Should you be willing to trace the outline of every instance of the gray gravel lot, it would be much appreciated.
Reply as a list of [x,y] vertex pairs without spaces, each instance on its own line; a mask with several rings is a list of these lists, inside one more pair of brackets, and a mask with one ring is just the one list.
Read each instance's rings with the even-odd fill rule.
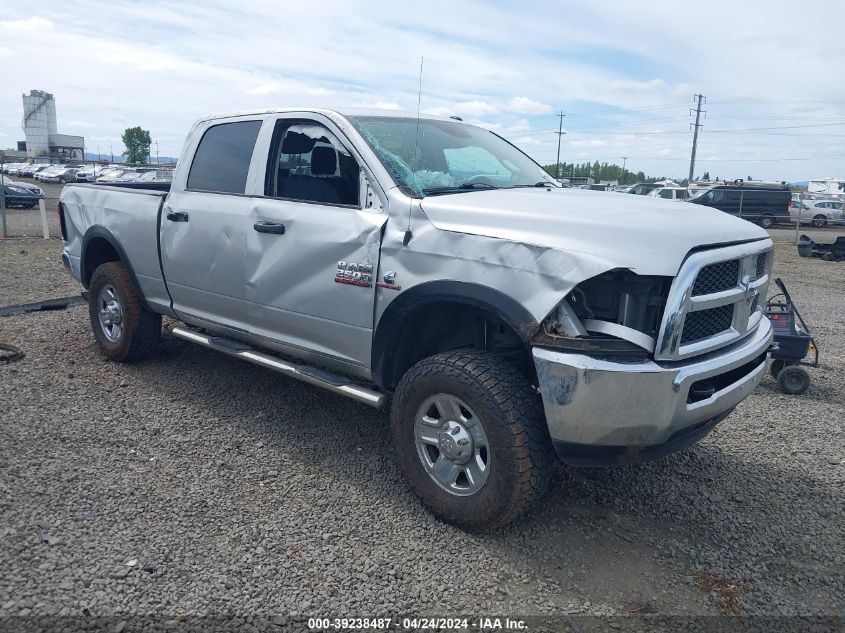
[[[0,318],[0,341],[24,348],[26,359],[0,368],[0,403],[3,437],[0,447],[0,614],[141,614],[272,613],[321,615],[630,613],[650,610],[662,614],[842,614],[845,609],[845,464],[843,372],[845,365],[845,265],[798,258],[787,231],[773,231],[777,244],[775,273],[784,278],[818,337],[823,366],[813,372],[813,386],[803,397],[782,396],[770,378],[698,447],[658,462],[615,469],[560,469],[552,492],[533,514],[502,530],[478,534],[466,533],[434,520],[409,493],[395,466],[386,417],[362,406],[168,336],[157,358],[137,365],[114,365],[98,356],[88,325],[86,307]],[[58,263],[60,242],[31,239],[0,240],[0,296],[4,305],[80,292]]]

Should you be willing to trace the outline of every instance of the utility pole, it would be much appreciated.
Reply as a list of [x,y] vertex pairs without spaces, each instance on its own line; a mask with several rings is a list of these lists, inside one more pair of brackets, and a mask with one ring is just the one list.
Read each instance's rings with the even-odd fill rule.
[[[701,126],[700,121],[702,101],[706,98],[701,94],[696,94],[693,99],[697,99],[697,105],[695,112],[694,134],[691,155],[690,165],[688,178],[688,182],[693,180],[698,133]],[[692,114],[692,110],[690,110],[690,114]]]
[[563,118],[565,115],[561,109],[559,116],[559,131],[556,133],[558,136],[557,159],[556,164],[556,179],[560,181],[561,175],[560,153],[561,147],[561,143],[562,135],[566,134],[562,130],[562,126]]
[[0,218],[2,222],[2,238],[8,238],[6,215],[6,204],[5,185],[3,173],[5,158],[5,152],[0,151]]
[[625,180],[626,166],[627,157],[623,157],[623,167],[621,181],[620,185],[621,184],[625,184]]
[[156,151],[156,163],[159,164],[160,164],[159,157],[159,144],[157,140],[155,141]]
[[113,147],[114,146],[110,145],[110,154],[111,158],[109,162],[114,163],[113,151]]

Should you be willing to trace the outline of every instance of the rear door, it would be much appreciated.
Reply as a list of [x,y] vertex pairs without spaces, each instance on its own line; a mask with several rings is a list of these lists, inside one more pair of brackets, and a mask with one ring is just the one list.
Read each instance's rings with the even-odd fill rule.
[[271,134],[263,134],[267,143],[263,196],[257,196],[250,211],[246,239],[246,297],[251,307],[249,326],[252,333],[295,354],[309,355],[313,352],[343,363],[366,367],[370,361],[375,295],[382,228],[387,219],[380,204],[372,207],[370,183],[361,168],[362,160],[344,134],[327,118],[317,114],[276,116]]
[[252,199],[246,195],[252,167],[251,161],[257,138],[262,125],[261,118],[241,118],[205,122],[193,133],[191,146],[187,147],[184,157],[193,162],[178,174],[162,212],[160,232],[162,264],[174,310],[180,318],[188,322],[209,322],[245,330],[244,317],[250,312],[247,302],[244,273],[247,223]]

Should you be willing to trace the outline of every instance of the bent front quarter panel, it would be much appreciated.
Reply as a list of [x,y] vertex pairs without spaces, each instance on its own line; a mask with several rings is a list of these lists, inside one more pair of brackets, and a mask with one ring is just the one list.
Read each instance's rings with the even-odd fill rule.
[[[377,326],[390,303],[407,290],[427,282],[446,280],[477,284],[508,296],[525,309],[532,317],[536,327],[577,283],[613,268],[613,263],[601,257],[583,253],[571,253],[557,249],[498,238],[441,230],[433,226],[420,208],[418,201],[412,202],[394,189],[390,193],[390,217],[383,240],[378,282],[383,282],[377,293],[376,318]],[[413,237],[407,245],[402,244],[408,220],[409,205],[411,209],[411,225]],[[394,273],[392,284],[383,284],[388,273]],[[526,341],[534,332],[518,332]]]
[[164,312],[169,311],[169,298],[159,266],[158,241],[158,214],[165,193],[157,191],[120,189],[99,185],[73,185],[64,187],[60,200],[65,204],[65,215],[68,237],[65,247],[70,259],[71,268],[75,277],[81,281],[80,263],[86,234],[110,234],[128,259],[126,265],[132,269],[144,298],[151,308]]

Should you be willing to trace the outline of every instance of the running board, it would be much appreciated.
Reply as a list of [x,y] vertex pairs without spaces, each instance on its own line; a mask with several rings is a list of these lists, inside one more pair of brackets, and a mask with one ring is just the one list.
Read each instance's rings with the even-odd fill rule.
[[259,352],[248,345],[231,339],[207,335],[179,325],[170,331],[177,337],[272,370],[292,378],[317,386],[375,408],[382,408],[386,398],[385,394],[350,382],[345,377],[306,365],[297,365],[277,357]]

